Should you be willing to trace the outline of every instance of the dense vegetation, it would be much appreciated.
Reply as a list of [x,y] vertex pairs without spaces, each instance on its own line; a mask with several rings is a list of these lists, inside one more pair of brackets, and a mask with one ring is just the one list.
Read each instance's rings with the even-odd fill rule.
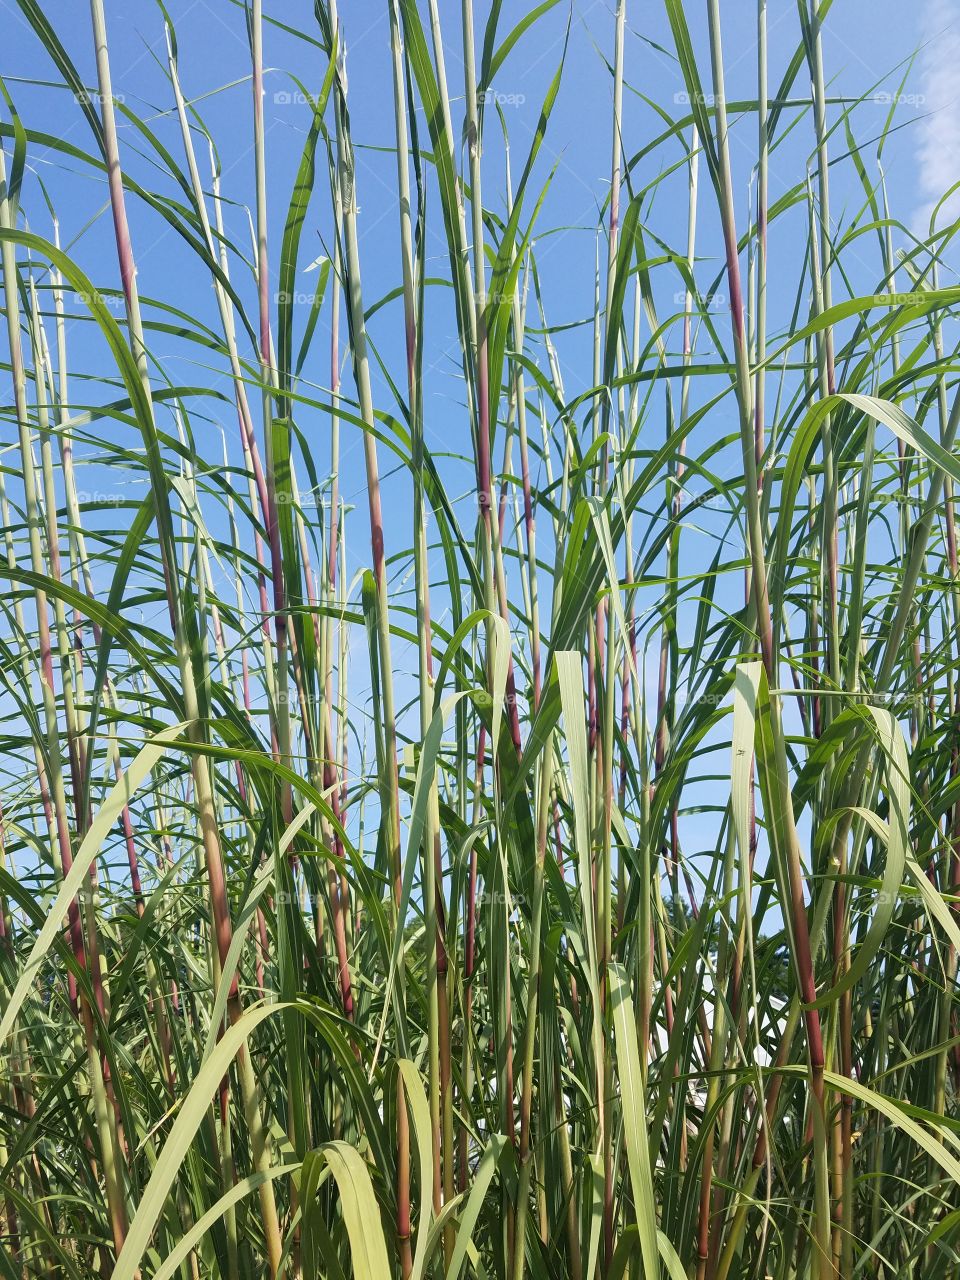
[[[821,28],[832,0],[798,0],[792,59],[768,69],[766,0],[758,1],[753,97],[726,104],[720,2],[664,1],[682,93],[645,115],[660,132],[625,129],[624,93],[637,94],[625,47],[628,0],[610,14],[610,169],[598,164],[596,296],[580,299],[593,362],[566,392],[559,351],[576,316],[549,314],[549,275],[567,269],[548,244],[549,117],[567,86],[564,41],[534,128],[506,150],[507,114],[492,87],[509,60],[564,11],[550,0],[506,21],[500,3],[385,0],[393,73],[395,189],[358,190],[341,14],[326,0],[303,28],[249,0],[220,15],[249,39],[249,172],[223,172],[200,84],[181,84],[177,36],[162,5],[140,16],[167,33],[166,99],[157,118],[114,97],[103,0],[92,0],[87,48],[57,33],[39,0],[17,0],[35,35],[34,81],[59,84],[60,132],[37,130],[4,88],[0,198],[6,385],[2,400],[0,1016],[0,1272],[10,1280],[487,1277],[510,1280],[954,1277],[960,1274],[960,1050],[956,998],[960,889],[960,588],[954,503],[960,412],[949,205],[918,238],[885,183],[881,158],[896,116],[858,143],[859,99],[828,95]],[[304,149],[297,174],[272,166],[264,128],[264,43],[296,41],[314,68],[311,88],[296,83]],[[68,173],[91,179],[116,232],[116,262],[84,268],[84,238],[61,248],[58,186]],[[139,296],[137,245],[158,224],[175,235],[190,268],[170,273],[163,296]],[[383,298],[364,292],[358,200],[395,242],[394,285]],[[653,201],[666,191],[686,216],[669,244],[652,227]],[[438,422],[430,381],[452,350],[458,386]],[[770,199],[771,160],[784,147],[808,163]],[[731,162],[732,135],[753,166],[748,211]],[[830,209],[830,182],[846,182],[842,217]],[[81,78],[94,47],[97,84]]]

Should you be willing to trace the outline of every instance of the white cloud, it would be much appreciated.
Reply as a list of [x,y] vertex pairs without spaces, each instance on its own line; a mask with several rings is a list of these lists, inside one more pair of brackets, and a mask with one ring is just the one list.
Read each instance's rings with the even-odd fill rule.
[[[920,108],[924,115],[918,125],[916,159],[918,170],[918,204],[914,218],[914,229],[920,236],[927,236],[931,214],[947,190],[960,180],[960,7],[955,0],[926,0],[923,18],[920,86],[923,98]],[[960,190],[938,212],[937,223],[940,227],[960,215]]]

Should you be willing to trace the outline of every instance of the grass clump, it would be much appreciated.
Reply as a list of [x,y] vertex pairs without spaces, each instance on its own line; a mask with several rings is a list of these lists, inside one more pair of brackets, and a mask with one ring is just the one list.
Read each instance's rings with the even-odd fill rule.
[[[162,38],[163,103],[138,112],[116,93],[104,0],[62,34],[34,0],[18,3],[51,70],[3,90],[0,228],[8,394],[3,397],[2,852],[0,859],[0,1271],[11,1280],[488,1277],[517,1280],[954,1277],[960,1267],[956,990],[960,883],[959,592],[954,496],[960,409],[947,205],[921,237],[899,219],[881,167],[894,119],[860,145],[861,98],[834,96],[822,44],[829,3],[799,0],[793,49],[770,81],[766,0],[758,0],[752,95],[728,100],[720,0],[657,11],[680,91],[633,130],[632,9],[617,0],[610,38],[610,170],[586,256],[593,289],[573,304],[562,277],[587,241],[567,227],[564,256],[550,250],[555,117],[582,31],[554,0],[517,13],[387,0],[381,50],[393,108],[387,185],[364,190],[366,150],[353,136],[346,31],[359,18],[324,0],[294,21],[251,0],[226,11],[246,39],[244,172],[226,164],[205,112],[238,83],[207,97],[165,8],[143,10]],[[276,93],[301,130],[292,174],[268,146],[272,44],[306,63],[311,87]],[[498,76],[538,39],[550,70],[528,130],[509,131]],[[174,246],[164,280],[140,279],[137,252],[158,227]],[[16,97],[56,90],[59,134],[34,127]],[[89,223],[77,222],[74,191],[93,181],[102,199]],[[381,215],[390,255],[364,235],[359,203]],[[744,208],[735,141],[749,150],[750,210]],[[771,194],[777,157],[801,177]],[[89,247],[108,222],[112,256]],[[550,314],[559,296],[588,320]],[[63,248],[58,212],[79,230]]]

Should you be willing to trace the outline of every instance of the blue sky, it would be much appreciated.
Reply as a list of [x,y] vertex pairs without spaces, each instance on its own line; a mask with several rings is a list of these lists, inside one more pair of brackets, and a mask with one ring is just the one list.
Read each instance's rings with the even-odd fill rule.
[[[921,48],[897,116],[903,127],[889,142],[884,163],[900,217],[909,223],[949,178],[960,155],[960,127],[954,101],[950,52],[957,45],[958,14],[951,0],[919,0],[914,6],[883,0],[834,0],[825,39],[826,76],[851,97],[878,86],[878,98],[860,108],[855,119],[860,142],[879,131],[906,57]],[[550,323],[568,324],[592,314],[594,230],[609,181],[611,83],[603,58],[612,48],[613,6],[600,0],[574,0],[564,82],[542,153],[541,176],[555,163],[557,169],[539,224],[538,247]],[[386,0],[345,0],[341,16],[347,46],[353,128],[360,150],[361,247],[367,300],[378,297],[399,280],[393,165],[393,117]],[[248,56],[242,10],[229,0],[174,0],[167,6],[178,31],[183,88],[202,112],[223,153],[225,194],[242,204],[251,198],[252,174]],[[107,2],[115,91],[153,126],[178,158],[181,153],[162,64],[165,55],[161,13],[151,1]],[[325,70],[306,47],[268,26],[266,33],[268,159],[274,239],[279,233],[308,117],[288,70],[316,89]],[[649,0],[629,2],[624,137],[631,154],[663,126],[640,94],[680,116],[680,79],[662,4]],[[0,67],[26,123],[89,149],[89,131],[81,113],[62,91],[28,88],[22,80],[58,77],[13,0],[2,0],[5,32]],[[547,84],[560,59],[568,9],[561,3],[514,50],[494,84],[510,131],[515,173],[522,164]],[[66,242],[83,233],[73,251],[97,284],[116,280],[109,218],[86,225],[104,202],[102,185],[50,172],[57,159],[34,149],[30,161],[52,189]],[[133,224],[142,292],[176,301],[212,320],[214,307],[204,280],[199,295],[189,274],[175,276],[179,249],[170,233],[139,211]],[[721,7],[730,98],[754,93],[756,47],[753,3],[728,0]],[[80,0],[51,0],[42,7],[85,77],[94,82],[88,7]],[[771,0],[769,7],[771,92],[799,38],[794,0]],[[680,248],[685,214],[681,180],[663,185],[649,215],[651,227]],[[771,200],[798,180],[811,145],[809,125],[804,124],[794,145],[774,154],[771,166]],[[589,384],[588,337],[558,341],[570,394]],[[747,117],[733,129],[733,157],[743,193],[743,217],[755,144],[753,121]],[[502,187],[502,154],[491,115],[484,160],[485,193],[494,205]],[[447,71],[455,99],[463,78],[456,3],[448,3]],[[312,4],[293,0],[266,10],[313,35]],[[680,151],[674,147],[639,167],[635,178],[646,184]],[[132,130],[124,129],[121,141],[128,169],[147,182],[149,171],[132,152]],[[706,12],[700,3],[687,5],[688,22],[703,54]],[[429,252],[438,267],[445,265],[442,229],[434,209]],[[500,31],[507,32],[529,4],[505,0]],[[35,229],[45,231],[45,212],[34,191],[26,206]],[[433,353],[439,371],[454,374],[441,345]],[[389,345],[394,316],[386,313],[380,336]],[[842,216],[846,193],[842,186],[834,192],[835,213]],[[480,3],[476,20],[482,26],[489,6]]]
[[[826,75],[852,97],[878,86],[877,98],[858,109],[855,126],[861,143],[880,129],[906,57],[921,49],[897,116],[903,127],[889,142],[884,163],[901,218],[917,218],[933,190],[939,191],[960,158],[960,136],[948,54],[957,45],[958,15],[950,0],[920,0],[912,6],[885,0],[835,0],[825,36]],[[555,163],[556,171],[539,224],[538,247],[550,323],[568,324],[592,314],[594,231],[609,181],[611,83],[603,58],[612,48],[613,6],[600,0],[574,0],[563,85],[542,153],[541,176]],[[351,115],[360,153],[361,244],[367,300],[374,300],[399,280],[393,165],[393,114],[386,0],[345,0],[341,16],[348,51]],[[247,45],[242,10],[229,0],[174,0],[167,6],[178,31],[183,88],[202,112],[223,154],[225,195],[242,203],[252,195],[252,163]],[[150,0],[122,4],[107,2],[115,91],[153,126],[178,158],[181,153],[162,64],[165,54],[161,13]],[[279,233],[308,117],[288,71],[316,89],[325,69],[307,47],[266,27],[268,165],[275,240]],[[631,154],[663,127],[642,94],[679,116],[681,83],[662,4],[650,0],[628,3],[624,138]],[[3,0],[5,34],[0,66],[25,122],[89,149],[89,126],[63,91],[29,88],[22,80],[58,77],[13,0]],[[494,84],[510,131],[515,174],[523,162],[544,92],[561,56],[568,11],[561,3],[514,49]],[[66,242],[83,233],[73,251],[96,283],[109,284],[116,271],[107,216],[86,227],[103,203],[103,185],[50,172],[57,158],[33,149],[31,163],[52,189]],[[133,226],[142,292],[175,300],[213,319],[212,299],[203,281],[199,295],[189,274],[171,277],[179,261],[173,235],[139,211]],[[722,6],[729,96],[754,93],[756,51],[753,4],[728,0]],[[85,77],[94,82],[88,7],[79,0],[53,0],[42,7]],[[794,0],[771,0],[769,11],[771,92],[799,38]],[[680,248],[684,213],[682,176],[661,188],[649,216],[651,227]],[[803,125],[796,144],[774,154],[771,165],[771,200],[798,180],[811,145],[809,125]],[[733,129],[733,152],[746,212],[749,173],[755,145],[753,120],[746,118]],[[491,115],[484,159],[485,192],[494,206],[502,187],[502,154]],[[572,339],[559,342],[570,394],[589,384],[590,368]],[[462,82],[457,4],[448,3],[447,68],[454,98]],[[314,35],[312,4],[294,0],[266,10]],[[634,177],[643,185],[680,154],[677,146],[640,165]],[[126,166],[146,183],[150,172],[131,151],[135,141],[128,127],[120,138]],[[687,21],[705,56],[705,7],[690,3]],[[444,265],[443,231],[433,210],[429,253],[438,268]],[[530,5],[505,0],[500,30],[507,32]],[[45,230],[45,212],[34,191],[27,208],[36,230]],[[845,191],[834,193],[835,212],[842,217]],[[385,342],[394,317],[388,312],[381,327]],[[488,5],[479,4],[478,27],[485,21]],[[443,348],[433,353],[443,372]]]

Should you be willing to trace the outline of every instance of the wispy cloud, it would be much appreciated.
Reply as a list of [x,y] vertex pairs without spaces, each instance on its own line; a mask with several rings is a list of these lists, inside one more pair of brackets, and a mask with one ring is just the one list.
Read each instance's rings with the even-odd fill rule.
[[[922,23],[921,85],[924,117],[920,122],[916,157],[918,169],[918,205],[913,219],[917,234],[927,235],[931,214],[946,191],[960,180],[960,6],[956,0],[926,0]],[[960,192],[956,192],[938,214],[937,223],[941,226],[960,215]]]

